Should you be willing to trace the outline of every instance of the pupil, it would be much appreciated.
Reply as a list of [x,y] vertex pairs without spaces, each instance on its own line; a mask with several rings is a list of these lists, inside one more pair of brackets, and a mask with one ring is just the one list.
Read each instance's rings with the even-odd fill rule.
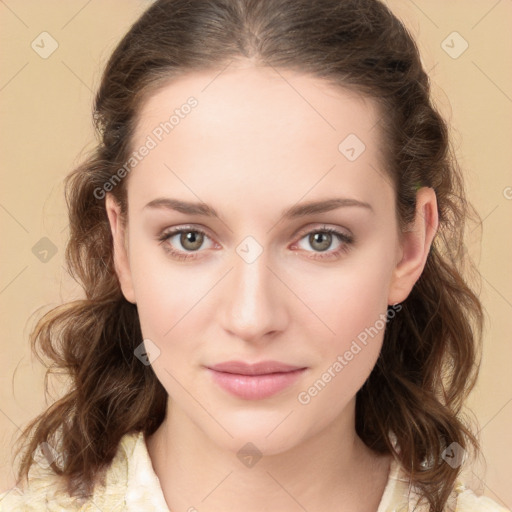
[[[196,232],[191,231],[183,234],[184,240],[182,241],[182,245],[190,250],[194,250],[198,248],[201,244],[201,240],[198,244],[198,240],[200,240],[202,235]],[[192,245],[187,245],[187,244],[191,244]]]
[[[332,236],[328,233],[317,233],[313,235],[314,243],[318,243],[322,246],[317,248],[320,250],[323,251],[326,251],[330,244],[330,236]],[[325,235],[326,239],[322,243],[322,239]]]

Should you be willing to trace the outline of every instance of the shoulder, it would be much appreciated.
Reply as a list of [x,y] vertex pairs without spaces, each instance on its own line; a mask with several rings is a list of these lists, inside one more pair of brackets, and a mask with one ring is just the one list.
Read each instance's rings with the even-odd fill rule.
[[5,491],[0,494],[0,512],[36,512],[44,510],[50,512],[54,512],[66,510],[72,512],[92,512],[93,508],[85,503],[80,503],[75,499],[71,498],[61,487],[57,476],[54,478],[49,477],[36,482],[30,482],[26,488],[14,487]]
[[64,511],[75,512],[96,512],[100,510],[115,510],[124,503],[124,497],[126,492],[129,463],[141,433],[131,433],[125,435],[120,441],[116,455],[106,473],[106,485],[98,485],[95,489],[93,496],[80,501],[75,497],[70,497],[63,487],[61,478],[52,471],[41,452],[37,452],[34,456],[34,462],[29,472],[27,485],[20,487],[16,486],[0,493],[0,512],[38,512],[42,510],[50,512]]
[[[416,512],[428,512],[429,508],[423,495],[414,485],[411,485],[410,480],[402,467],[397,461],[393,460],[391,464],[389,477],[378,512],[405,512],[411,510],[411,504]],[[477,495],[459,480],[457,480],[453,488],[452,492],[444,509],[447,512],[511,512],[510,510],[500,505],[493,500],[487,497]]]
[[466,488],[463,484],[460,483],[455,487],[454,492],[456,495],[456,508],[455,512],[510,512],[509,510],[503,507],[493,500],[485,496],[478,496],[470,489]]

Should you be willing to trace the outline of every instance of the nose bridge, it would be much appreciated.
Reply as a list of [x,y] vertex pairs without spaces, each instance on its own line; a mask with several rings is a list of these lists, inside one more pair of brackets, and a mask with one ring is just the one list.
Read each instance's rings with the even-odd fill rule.
[[270,259],[270,253],[252,237],[246,237],[237,247],[233,257],[233,270],[230,274],[225,296],[222,301],[224,309],[223,316],[225,329],[238,337],[248,340],[260,338],[266,334],[282,328],[281,320],[283,319],[283,304],[280,304],[276,287],[278,281],[267,266],[272,266]]

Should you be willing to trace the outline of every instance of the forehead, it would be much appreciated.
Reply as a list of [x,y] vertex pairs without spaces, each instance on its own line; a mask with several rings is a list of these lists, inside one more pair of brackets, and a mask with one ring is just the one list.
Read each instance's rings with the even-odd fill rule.
[[[166,190],[206,201],[210,192],[226,194],[218,200],[235,199],[248,192],[257,201],[261,196],[274,197],[277,191],[288,196],[292,203],[308,192],[309,200],[338,187],[362,200],[376,199],[389,184],[384,175],[377,124],[380,113],[374,101],[310,76],[290,71],[255,67],[228,69],[190,74],[168,83],[148,98],[141,108],[132,147],[135,151],[151,139],[155,145],[130,174],[129,201],[149,201]],[[195,107],[184,107],[192,96]]]
[[[174,138],[179,137],[180,131],[189,138],[193,130],[196,139],[203,138],[211,141],[230,136],[233,141],[250,142],[242,149],[247,150],[249,145],[256,147],[259,141],[269,144],[290,141],[298,146],[307,136],[313,139],[323,138],[334,144],[346,131],[360,136],[373,137],[376,132],[369,134],[378,119],[378,107],[374,101],[347,89],[336,87],[319,78],[291,71],[267,67],[229,67],[225,70],[196,72],[181,77],[162,86],[143,103],[139,114],[137,136],[143,136],[185,104],[188,98],[194,97],[198,104],[187,123],[182,123]],[[274,139],[276,130],[281,130],[279,140]]]

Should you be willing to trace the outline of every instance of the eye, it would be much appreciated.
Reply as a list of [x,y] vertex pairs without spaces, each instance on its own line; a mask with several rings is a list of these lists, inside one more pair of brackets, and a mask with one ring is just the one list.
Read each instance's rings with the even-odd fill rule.
[[[354,241],[354,237],[336,229],[323,226],[322,228],[307,232],[294,246],[298,246],[308,252],[317,253],[314,255],[309,257],[316,259],[337,258],[349,250]],[[309,251],[300,244],[304,240],[311,247],[315,250],[313,251]],[[337,248],[334,250],[328,250],[336,240],[336,238],[339,243]]]
[[[177,259],[184,260],[197,257],[195,253],[202,247],[205,239],[209,239],[208,235],[202,230],[195,228],[180,227],[164,231],[158,238],[165,250]],[[174,249],[174,245],[178,243],[182,246],[178,250]],[[176,241],[172,242],[172,238],[176,238]]]
[[[336,229],[323,226],[322,228],[308,231],[303,235],[301,239],[292,246],[293,249],[297,246],[307,252],[313,253],[313,255],[308,257],[314,259],[336,259],[349,250],[354,241],[354,237]],[[197,228],[184,226],[167,230],[157,237],[166,252],[170,254],[173,258],[180,260],[187,260],[197,258],[201,248],[203,247],[205,240],[211,240],[205,231]],[[304,239],[315,251],[309,251],[300,245]],[[328,250],[337,239],[339,244],[337,248],[333,250]],[[213,242],[210,248],[216,245]],[[176,249],[176,245],[182,246]]]

